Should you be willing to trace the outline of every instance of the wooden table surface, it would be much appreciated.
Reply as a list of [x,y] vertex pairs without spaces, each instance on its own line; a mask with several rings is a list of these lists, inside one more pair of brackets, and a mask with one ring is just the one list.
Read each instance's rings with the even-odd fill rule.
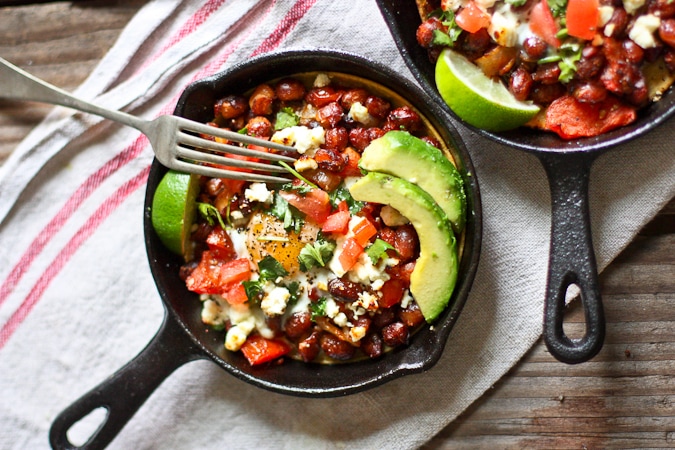
[[[606,344],[600,354],[588,363],[571,366],[559,363],[549,355],[540,341],[516,367],[457,420],[432,439],[425,448],[579,448],[675,448],[675,201],[671,201],[600,277],[607,322]],[[0,55],[40,77],[67,90],[73,90],[82,82],[114,42],[119,33],[136,11],[144,4],[145,0],[93,1],[41,3],[21,6],[0,0],[0,27]],[[49,112],[50,106],[28,105],[0,100],[0,165],[22,139]],[[581,322],[583,315],[577,307],[569,313],[568,323]]]

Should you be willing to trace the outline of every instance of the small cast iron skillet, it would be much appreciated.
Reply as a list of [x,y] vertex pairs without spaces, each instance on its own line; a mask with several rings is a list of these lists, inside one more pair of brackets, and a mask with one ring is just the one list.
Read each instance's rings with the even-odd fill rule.
[[[661,100],[641,111],[635,123],[597,137],[566,141],[553,134],[530,129],[524,127],[504,133],[492,133],[466,125],[481,137],[531,153],[540,160],[548,176],[552,201],[552,216],[549,264],[545,303],[543,336],[549,352],[560,361],[573,364],[587,361],[598,353],[604,343],[605,323],[591,234],[588,200],[588,188],[591,165],[600,154],[651,130],[671,116],[675,110],[675,94],[670,89]],[[377,0],[378,6],[407,65],[424,90],[452,114],[436,90],[434,75],[435,67],[416,40],[416,32],[421,20],[414,0]],[[583,338],[574,341],[564,334],[563,323],[566,291],[573,284],[580,288],[586,323],[586,332]],[[456,121],[462,121],[453,114]]]
[[71,405],[56,418],[50,432],[50,441],[55,448],[73,448],[66,435],[70,427],[94,410],[103,407],[109,412],[104,422],[83,448],[101,448],[109,443],[160,383],[181,365],[196,359],[209,359],[239,379],[259,387],[280,393],[306,397],[331,397],[356,393],[404,375],[425,371],[437,362],[469,292],[477,267],[481,241],[481,214],[479,190],[470,157],[445,112],[412,82],[403,78],[386,67],[350,54],[324,51],[293,51],[263,56],[227,70],[223,73],[190,85],[179,100],[175,113],[201,122],[212,120],[214,101],[228,94],[245,92],[259,84],[274,78],[310,71],[331,71],[355,75],[372,80],[399,94],[422,113],[439,132],[443,140],[453,147],[452,153],[466,184],[468,205],[466,233],[458,283],[450,305],[432,329],[425,327],[414,335],[409,346],[391,352],[380,359],[328,366],[290,361],[264,368],[251,367],[240,354],[226,351],[223,346],[224,333],[211,330],[200,321],[201,306],[197,296],[187,290],[178,275],[182,259],[168,251],[158,240],[150,221],[153,194],[166,169],[156,161],[152,165],[147,185],[144,213],[144,231],[149,264],[165,309],[164,321],[157,334],[143,351],[124,367]]

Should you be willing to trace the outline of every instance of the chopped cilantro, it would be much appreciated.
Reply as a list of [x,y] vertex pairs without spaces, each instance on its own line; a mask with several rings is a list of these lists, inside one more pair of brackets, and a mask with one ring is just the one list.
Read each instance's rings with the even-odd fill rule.
[[395,250],[395,248],[384,240],[377,238],[373,244],[367,247],[365,251],[371,260],[373,264],[377,264],[380,259],[385,255],[387,250]]
[[197,207],[200,214],[209,225],[213,226],[215,224],[216,220],[220,226],[224,229],[226,228],[221,215],[218,209],[214,206],[208,203],[197,202]]
[[274,128],[275,130],[279,130],[290,127],[298,125],[299,121],[299,117],[295,113],[292,108],[288,107],[283,108],[277,113]]
[[258,262],[259,274],[261,281],[274,280],[279,277],[283,277],[289,274],[284,267],[271,255],[266,255],[262,260]]
[[362,209],[365,204],[364,202],[354,200],[349,191],[346,187],[342,186],[330,193],[330,200],[333,207],[337,208],[342,201],[346,201],[351,214],[356,214]]
[[327,298],[321,296],[316,302],[310,303],[311,320],[315,320],[318,317],[326,316],[326,310]]
[[335,243],[331,241],[322,240],[318,240],[315,242],[306,244],[301,250],[298,256],[298,260],[301,271],[306,272],[313,267],[324,267],[331,258],[336,247]]
[[263,282],[259,280],[254,281],[248,280],[242,283],[244,287],[248,300],[249,301],[254,303],[261,300],[264,294],[263,286]]
[[291,305],[296,304],[300,296],[300,283],[296,281],[294,281],[285,286],[286,288],[289,292],[290,293],[290,297],[287,303],[287,305]]
[[527,2],[527,0],[505,0],[506,3],[516,7],[519,7],[525,5]]
[[441,21],[448,29],[447,33],[439,30],[433,30],[432,45],[452,47],[459,37],[462,32],[462,30],[457,24],[455,20],[455,15],[452,10],[444,11],[438,9],[429,15],[438,17]]
[[272,207],[267,212],[282,221],[286,230],[292,230],[299,233],[304,223],[304,215],[290,204],[277,193],[275,193]]

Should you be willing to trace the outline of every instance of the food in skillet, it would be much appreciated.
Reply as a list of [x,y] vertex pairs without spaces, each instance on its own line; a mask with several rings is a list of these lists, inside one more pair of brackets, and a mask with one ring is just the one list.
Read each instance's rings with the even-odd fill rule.
[[[390,349],[406,345],[416,329],[435,320],[447,306],[456,282],[466,208],[463,182],[454,165],[447,158],[436,135],[417,112],[396,95],[349,75],[305,74],[258,86],[250,95],[229,95],[215,103],[213,124],[295,146],[301,154],[291,169],[294,178],[284,185],[270,185],[168,172],[158,187],[153,204],[153,225],[166,245],[187,259],[180,272],[188,289],[201,295],[203,323],[225,331],[224,346],[228,351],[240,351],[253,366],[285,357],[324,363],[379,357]],[[180,206],[167,214],[164,199],[179,191]],[[168,215],[173,217],[174,228],[167,232]]]
[[466,122],[489,131],[502,131],[523,125],[554,132],[564,139],[596,136],[634,121],[638,110],[659,99],[672,82],[675,70],[675,2],[667,0],[459,0],[416,0],[423,21],[417,30],[417,39],[436,63],[436,82],[444,101]]

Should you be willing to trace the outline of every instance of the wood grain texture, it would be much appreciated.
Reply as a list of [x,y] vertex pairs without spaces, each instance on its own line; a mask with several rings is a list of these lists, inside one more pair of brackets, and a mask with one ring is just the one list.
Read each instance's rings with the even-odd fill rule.
[[[671,201],[600,277],[607,322],[606,342],[601,353],[590,362],[572,366],[559,363],[550,356],[542,342],[538,343],[515,368],[458,419],[431,440],[425,449],[456,449],[475,448],[496,449],[549,448],[600,449],[623,448],[675,448],[675,201]],[[50,82],[71,91],[84,80],[109,48],[133,14],[145,3],[141,0],[42,3],[25,6],[0,7],[0,55]],[[49,110],[50,106],[28,105],[0,100],[0,163]],[[567,315],[566,330],[571,333],[582,333],[582,311],[575,302]]]

